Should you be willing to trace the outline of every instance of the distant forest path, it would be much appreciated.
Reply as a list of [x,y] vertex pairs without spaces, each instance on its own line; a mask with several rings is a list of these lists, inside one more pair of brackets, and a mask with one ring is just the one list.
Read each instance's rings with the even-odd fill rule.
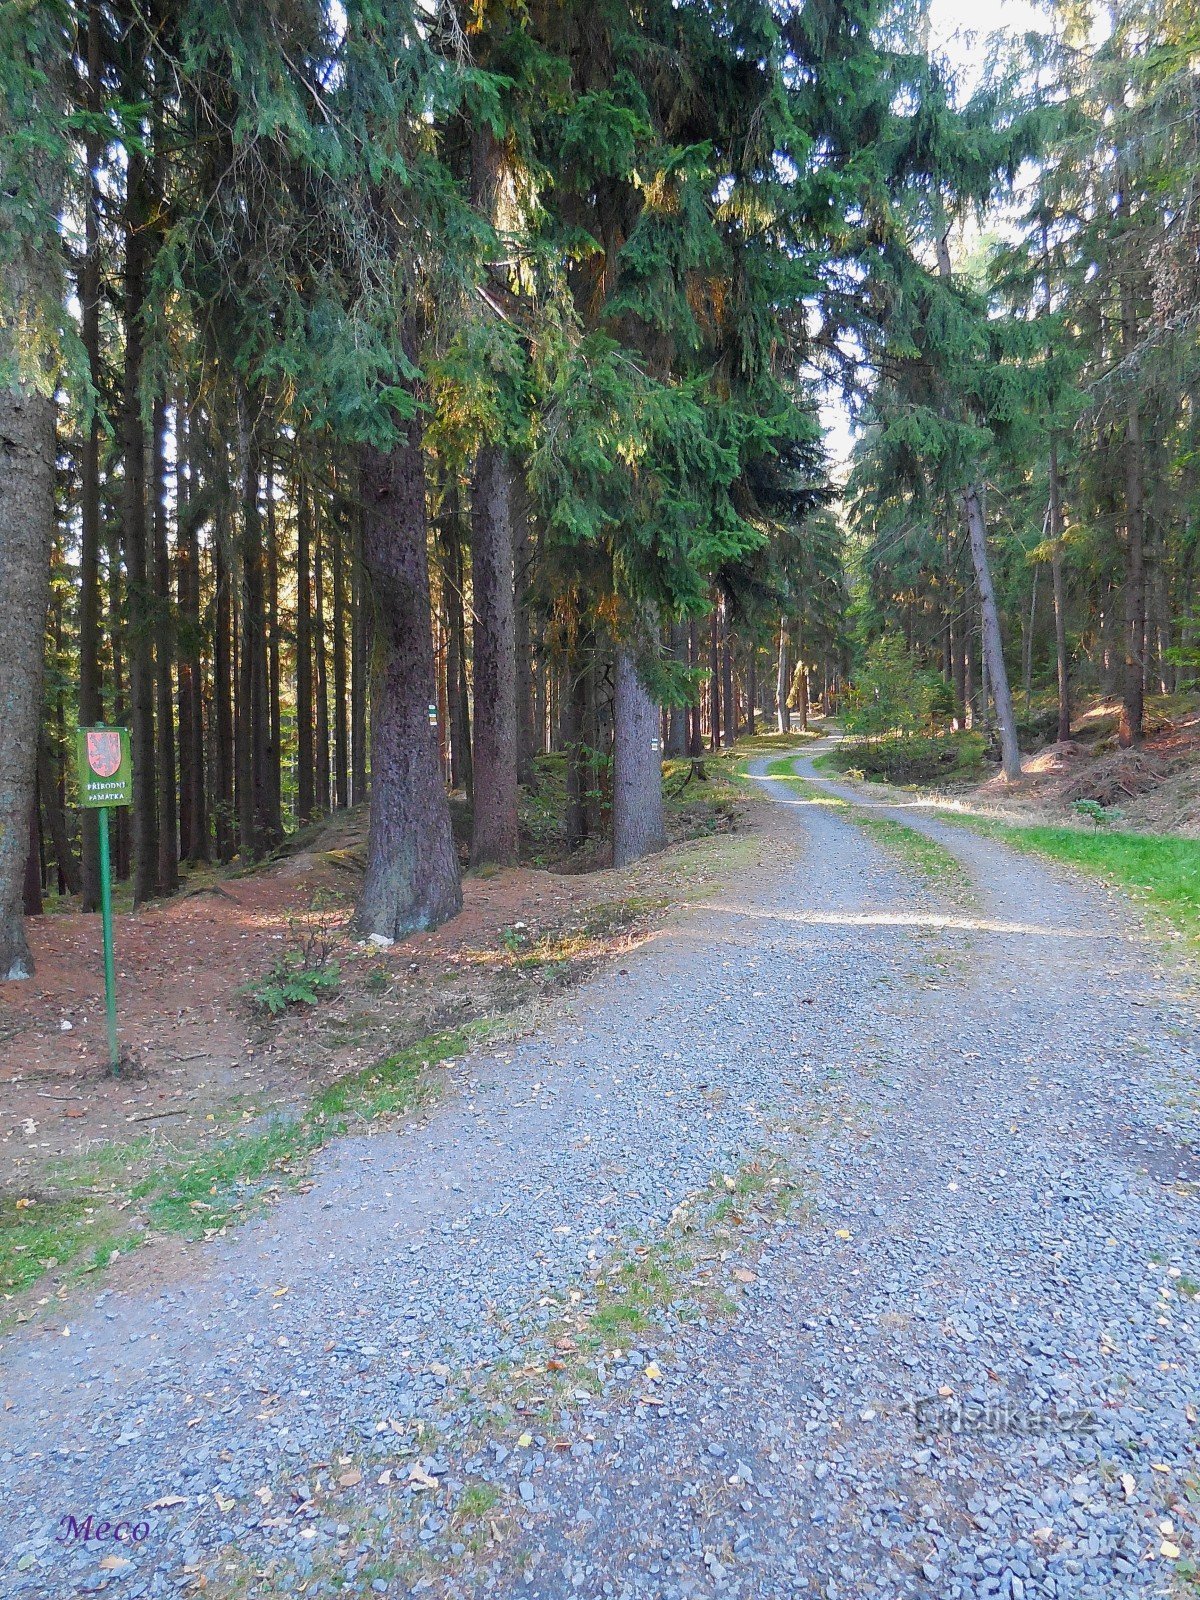
[[[333,1594],[684,1597],[1097,1597],[1182,1594],[1193,1539],[1198,1381],[1195,1125],[1200,1044],[1194,978],[1104,889],[964,830],[823,778],[808,751],[794,761],[799,786],[752,772],[773,802],[769,859],[578,992],[545,1030],[455,1065],[453,1096],[409,1127],[339,1142],[321,1159],[314,1187],[214,1247],[208,1276],[138,1300],[100,1295],[69,1329],[10,1336],[0,1374],[6,1595],[149,1594]],[[60,1541],[63,1516],[143,1521],[144,1541]],[[918,829],[926,852],[872,818]]]

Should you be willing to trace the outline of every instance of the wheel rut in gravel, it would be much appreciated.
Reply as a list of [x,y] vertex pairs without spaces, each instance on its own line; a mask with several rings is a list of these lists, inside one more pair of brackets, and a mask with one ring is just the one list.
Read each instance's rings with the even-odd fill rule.
[[[220,1593],[656,1596],[1105,1596],[1175,1593],[1191,1546],[1197,1359],[1196,1203],[1190,1179],[1199,1043],[1192,979],[1098,887],[963,830],[887,807],[954,853],[970,879],[963,889],[931,883],[817,796],[764,778],[777,810],[767,862],[582,990],[542,1032],[455,1064],[448,1102],[405,1129],[341,1141],[321,1158],[314,1188],[213,1247],[204,1280],[135,1300],[101,1292],[73,1322],[10,1335],[0,1376],[6,1592],[23,1595]],[[706,1293],[668,1283],[642,1321],[613,1319],[612,1260],[669,1233],[678,1205],[752,1169],[791,1172],[799,1201],[783,1216],[744,1205],[691,1247]],[[63,1516],[145,1522],[138,1544],[61,1539]],[[571,1387],[556,1392],[549,1376],[565,1325],[578,1330]],[[815,774],[807,753],[795,768],[829,794],[862,797]]]

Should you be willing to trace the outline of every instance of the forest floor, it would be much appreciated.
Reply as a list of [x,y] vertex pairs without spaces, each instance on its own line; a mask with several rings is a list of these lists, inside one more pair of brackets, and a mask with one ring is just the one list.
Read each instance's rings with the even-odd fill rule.
[[[390,1100],[428,1096],[422,1065],[452,1056],[471,1038],[529,1026],[538,1006],[644,941],[669,908],[708,892],[754,848],[755,820],[765,809],[729,754],[705,760],[700,779],[686,762],[670,766],[666,783],[671,849],[624,872],[603,868],[590,850],[561,859],[561,762],[547,760],[523,813],[525,854],[538,865],[465,873],[463,913],[440,929],[383,948],[355,941],[348,926],[365,859],[365,809],[343,813],[294,840],[280,858],[252,869],[198,870],[179,895],[115,917],[122,1065],[118,1079],[109,1072],[105,1038],[99,918],[63,907],[29,923],[36,979],[0,988],[0,1326],[61,1300],[81,1278],[138,1246],[136,1261],[119,1262],[122,1281],[159,1273],[163,1248],[178,1239],[210,1237],[249,1208],[271,1202],[303,1176],[302,1158],[330,1127],[329,1111],[372,1114],[376,1096],[360,1092],[384,1062]],[[331,986],[273,1016],[263,1004],[282,961],[289,977],[327,974]]]
[[[727,1597],[1102,1599],[1196,1594],[1200,1011],[1195,966],[1182,942],[1165,944],[1126,899],[1089,880],[892,798],[826,779],[807,757],[752,765],[767,799],[754,846],[718,892],[660,922],[637,947],[552,1003],[525,1035],[456,1051],[441,1099],[333,1140],[313,1156],[309,1181],[245,1226],[210,1239],[189,1276],[100,1289],[7,1335],[0,1353],[0,1512],[7,1520],[0,1579],[13,1596],[280,1595]],[[113,1542],[118,1518],[145,1534]]]
[[992,777],[974,791],[974,798],[1018,815],[1069,816],[1080,802],[1105,809],[1110,824],[1200,838],[1200,708],[1194,697],[1156,697],[1147,702],[1147,738],[1136,750],[1120,750],[1115,743],[1120,703],[1098,698],[1075,717],[1073,740],[1049,744],[1023,759],[1023,781],[1016,793],[1008,790],[1001,777]]

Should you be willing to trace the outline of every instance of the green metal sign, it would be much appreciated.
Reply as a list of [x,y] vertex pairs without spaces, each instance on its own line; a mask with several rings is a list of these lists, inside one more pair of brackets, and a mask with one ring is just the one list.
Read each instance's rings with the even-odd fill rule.
[[76,767],[79,790],[79,804],[83,809],[132,805],[132,772],[129,731],[123,728],[98,726],[78,729],[76,737]]
[[101,902],[107,1034],[111,1070],[119,1076],[120,1061],[117,1031],[109,826],[109,807],[132,804],[132,769],[128,729],[100,726],[78,729],[76,737],[76,764],[81,808],[98,809]]

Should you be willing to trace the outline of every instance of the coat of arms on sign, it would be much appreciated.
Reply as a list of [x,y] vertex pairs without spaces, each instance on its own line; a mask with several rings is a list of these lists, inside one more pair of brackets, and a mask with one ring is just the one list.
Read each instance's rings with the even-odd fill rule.
[[119,770],[121,762],[121,741],[119,730],[87,730],[86,740],[88,764],[93,774],[100,778],[110,778]]

